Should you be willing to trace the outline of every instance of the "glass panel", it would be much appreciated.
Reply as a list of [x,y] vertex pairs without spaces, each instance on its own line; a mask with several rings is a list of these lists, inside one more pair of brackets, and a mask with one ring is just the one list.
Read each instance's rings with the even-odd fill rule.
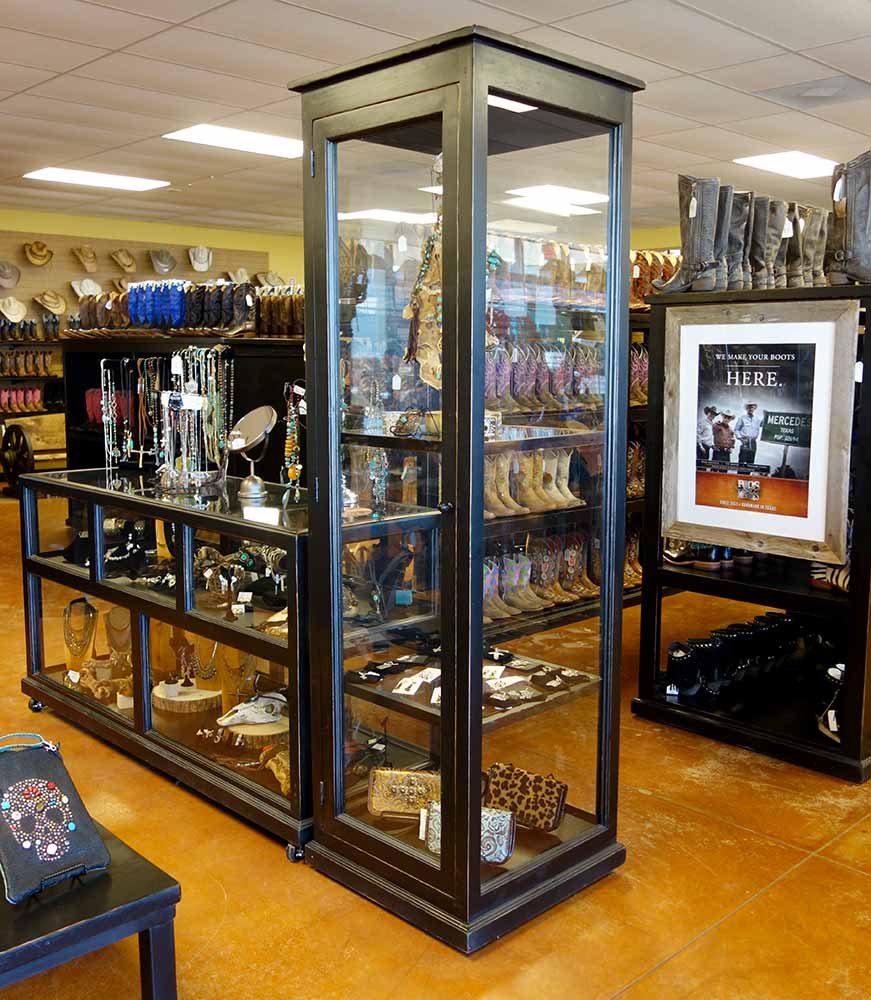
[[582,119],[523,103],[517,110],[489,106],[488,207],[486,273],[484,520],[484,687],[482,763],[489,776],[484,795],[483,823],[501,823],[512,812],[517,834],[512,856],[482,857],[483,880],[531,862],[561,844],[585,835],[597,822],[598,740],[601,692],[599,602],[602,573],[600,545],[603,469],[609,150],[609,131]]
[[174,606],[176,586],[176,527],[174,523],[147,517],[123,509],[103,508],[102,528],[104,545],[103,570],[105,580],[136,590],[145,590],[153,598]]
[[44,676],[123,716],[132,722],[134,699],[131,652],[131,616],[128,610],[101,599],[82,595],[77,591],[43,579],[40,583],[42,594],[42,615],[41,619],[44,661],[42,671]]
[[441,118],[435,117],[392,127],[337,145],[339,321],[341,420],[344,541],[342,548],[344,695],[338,724],[344,749],[343,784],[338,810],[420,851],[433,864],[438,855],[423,848],[420,813],[429,801],[440,801],[441,660],[438,654],[440,625],[440,534],[434,514],[441,490],[441,224]]
[[282,548],[226,535],[209,538],[198,534],[194,546],[194,607],[198,612],[237,628],[254,628],[268,638],[287,641],[287,550]]
[[78,501],[37,491],[36,496],[38,532],[37,555],[44,558],[58,559],[65,569],[88,576],[90,552],[87,506]]
[[149,623],[149,651],[152,718],[152,729],[266,788],[286,796],[291,790],[291,769],[289,755],[289,720],[286,700],[287,668],[152,618]]

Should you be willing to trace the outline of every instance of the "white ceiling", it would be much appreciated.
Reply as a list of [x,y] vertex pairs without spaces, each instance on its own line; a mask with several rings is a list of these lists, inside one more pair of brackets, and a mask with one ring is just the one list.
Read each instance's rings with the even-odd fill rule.
[[[826,205],[829,181],[795,181],[732,164],[735,157],[796,148],[843,161],[871,147],[871,98],[801,112],[756,92],[844,74],[871,83],[871,0],[610,0],[309,0],[297,4],[276,0],[3,0],[0,39],[0,209],[25,208],[295,233],[301,232],[300,163],[162,140],[161,133],[199,122],[213,122],[300,138],[299,102],[285,87],[288,80],[467,24],[481,24],[645,79],[649,88],[636,97],[632,221],[635,226],[664,226],[676,222],[675,176],[679,171],[715,177],[784,198]],[[25,171],[58,165],[170,179],[173,187],[136,195],[21,180]],[[577,187],[583,187],[589,160],[579,154]]]

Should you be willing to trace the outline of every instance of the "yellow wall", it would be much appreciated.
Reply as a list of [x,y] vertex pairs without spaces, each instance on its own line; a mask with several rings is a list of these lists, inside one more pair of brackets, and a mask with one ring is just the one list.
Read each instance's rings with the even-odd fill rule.
[[264,251],[269,253],[269,266],[286,280],[294,279],[299,283],[304,282],[303,241],[301,236],[284,236],[280,234],[144,221],[130,219],[106,218],[15,210],[0,209],[0,230],[28,232],[49,235],[80,236],[86,238],[125,239],[195,245],[203,244],[214,248]]
[[632,229],[631,234],[630,245],[633,250],[649,249],[654,250],[664,250],[676,248],[680,248],[681,244],[680,237],[680,231],[678,226],[641,229]]

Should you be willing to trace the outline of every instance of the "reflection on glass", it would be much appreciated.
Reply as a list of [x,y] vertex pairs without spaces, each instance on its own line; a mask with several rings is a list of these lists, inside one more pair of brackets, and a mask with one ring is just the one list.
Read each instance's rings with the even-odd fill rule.
[[176,586],[176,530],[174,524],[162,520],[143,517],[125,510],[104,508],[102,527],[104,548],[103,559],[104,579],[136,589],[147,590],[152,597],[163,597],[173,602]]
[[149,622],[149,645],[152,729],[240,775],[286,797],[291,792],[292,777],[289,754],[290,722],[287,705],[287,671],[283,666],[154,619]]
[[103,600],[83,595],[72,589],[41,579],[42,615],[41,619],[44,660],[42,670],[44,676],[123,716],[133,722],[134,698],[130,611]]
[[87,508],[82,503],[54,495],[36,492],[38,530],[37,549],[36,554],[43,558],[57,559],[62,562],[65,569],[88,575],[90,556],[90,547]]
[[441,570],[439,557],[440,531],[426,520],[403,525],[411,515],[434,513],[441,493],[441,197],[433,192],[441,182],[441,119],[435,118],[400,125],[339,145],[337,153],[339,320],[341,427],[343,443],[340,470],[346,538],[341,551],[344,667],[344,696],[339,724],[343,739],[343,798],[340,811],[413,847],[432,863],[439,863],[420,838],[421,810],[440,800],[441,662],[439,654]]
[[484,558],[483,569],[485,646],[482,762],[487,778],[482,798],[482,823],[515,823],[514,845],[509,857],[482,858],[482,879],[531,863],[556,847],[586,834],[596,824],[600,695],[600,640],[598,615],[602,568],[599,542],[603,467],[609,138],[606,130],[567,115],[537,108],[520,115],[500,107],[488,107],[489,122],[486,333],[485,357]]

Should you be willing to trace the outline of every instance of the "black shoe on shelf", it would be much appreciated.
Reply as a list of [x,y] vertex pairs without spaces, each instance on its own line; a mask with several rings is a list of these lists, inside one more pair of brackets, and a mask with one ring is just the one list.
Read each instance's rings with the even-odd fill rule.
[[668,539],[666,544],[663,549],[663,561],[666,565],[678,567],[684,566],[693,567],[695,560],[695,556],[692,543]]
[[721,551],[718,546],[701,545],[697,546],[694,561],[694,567],[697,569],[715,572],[721,570]]

